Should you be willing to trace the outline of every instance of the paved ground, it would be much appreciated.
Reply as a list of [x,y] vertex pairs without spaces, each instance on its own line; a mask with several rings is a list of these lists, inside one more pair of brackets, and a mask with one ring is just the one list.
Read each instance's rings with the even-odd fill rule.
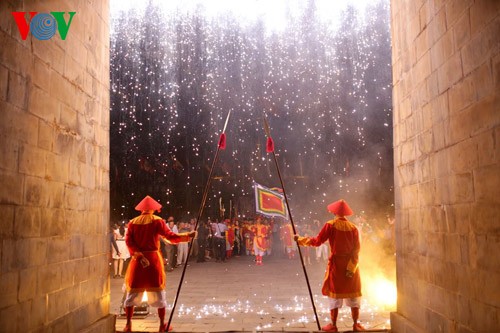
[[[224,263],[208,262],[200,263],[190,260],[172,322],[175,332],[270,331],[307,332],[318,331],[300,259],[290,260],[284,258],[264,257],[264,266],[255,266],[253,257],[242,256],[233,258]],[[320,293],[325,264],[315,264],[306,266],[321,326],[329,322],[328,301]],[[371,304],[369,299],[364,296],[360,318],[362,323],[367,328],[381,330],[390,328],[388,311],[382,310]],[[148,316],[133,317],[133,332],[157,332],[159,325],[156,309],[152,307]],[[123,279],[111,279],[111,313],[120,314]],[[171,308],[182,272],[182,266],[167,274],[167,297]],[[341,331],[347,331],[353,327],[349,308],[343,307],[340,312],[338,326]],[[116,331],[121,331],[125,324],[124,316],[117,316]],[[167,319],[171,312],[167,308]]]

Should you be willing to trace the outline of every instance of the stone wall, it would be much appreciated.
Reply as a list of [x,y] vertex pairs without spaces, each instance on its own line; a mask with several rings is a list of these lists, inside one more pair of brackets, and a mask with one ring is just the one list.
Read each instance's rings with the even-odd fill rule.
[[397,223],[397,276],[398,298],[397,312],[391,314],[391,324],[394,332],[492,332],[500,329],[500,217],[500,53],[500,0],[391,0],[393,56],[394,143]]
[[[109,315],[108,243],[109,203],[109,23],[108,1],[77,1],[53,0],[35,1],[1,0],[0,5],[0,211],[2,218],[0,232],[0,332],[72,332],[79,331],[114,332],[114,317]],[[50,40],[39,40],[30,33],[24,41],[12,13],[17,11],[48,13],[55,11],[76,12],[64,41],[57,32]]]

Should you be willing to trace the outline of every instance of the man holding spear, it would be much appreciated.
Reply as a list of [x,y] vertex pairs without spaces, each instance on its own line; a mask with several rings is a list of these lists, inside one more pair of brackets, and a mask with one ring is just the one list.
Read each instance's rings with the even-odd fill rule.
[[127,321],[124,330],[126,332],[132,332],[131,321],[134,310],[134,306],[140,305],[143,292],[146,291],[148,295],[148,303],[158,308],[158,314],[160,321],[160,326],[159,331],[162,332],[166,330],[167,326],[164,322],[166,310],[166,294],[165,290],[166,280],[163,263],[163,259],[160,250],[160,237],[164,237],[171,243],[187,242],[196,235],[196,231],[178,234],[175,233],[170,230],[163,219],[153,214],[155,211],[160,210],[162,206],[150,196],[146,196],[134,209],[141,211],[141,215],[131,220],[126,237],[126,243],[132,258],[127,271],[125,279],[127,291],[126,299],[124,303]]
[[322,327],[322,331],[338,332],[336,324],[339,310],[343,305],[344,299],[347,306],[351,307],[351,311],[353,322],[353,331],[365,331],[364,327],[358,323],[361,293],[361,283],[360,274],[358,268],[358,257],[360,249],[359,233],[355,225],[346,219],[345,216],[349,216],[353,214],[352,210],[344,200],[339,200],[327,206],[327,210],[336,215],[336,218],[325,223],[325,224],[316,237],[301,237],[295,234],[294,238],[301,246],[313,246],[317,247],[327,241],[329,242],[331,253],[325,275],[324,283],[322,289],[322,294],[329,297],[330,309],[330,314],[332,323]]

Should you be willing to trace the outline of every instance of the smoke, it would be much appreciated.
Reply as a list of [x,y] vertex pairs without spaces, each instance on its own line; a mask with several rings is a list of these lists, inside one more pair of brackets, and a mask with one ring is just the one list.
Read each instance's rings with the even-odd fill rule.
[[370,304],[378,305],[384,311],[395,311],[397,294],[396,287],[396,259],[394,239],[394,224],[390,224],[388,219],[374,219],[361,222],[358,217],[359,230],[360,228],[362,237],[360,257],[360,272],[362,280],[363,294]]

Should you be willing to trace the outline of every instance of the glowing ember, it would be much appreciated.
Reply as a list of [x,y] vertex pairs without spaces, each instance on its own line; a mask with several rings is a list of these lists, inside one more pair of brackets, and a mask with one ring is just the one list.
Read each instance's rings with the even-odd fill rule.
[[142,303],[146,303],[148,302],[148,298],[146,290],[145,292],[144,290],[141,300]]

